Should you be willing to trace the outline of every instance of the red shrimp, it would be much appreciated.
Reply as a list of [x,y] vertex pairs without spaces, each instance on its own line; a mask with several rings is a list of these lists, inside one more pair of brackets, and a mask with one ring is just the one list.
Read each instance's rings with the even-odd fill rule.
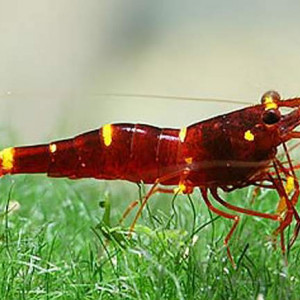
[[[233,259],[228,246],[229,241],[240,220],[238,212],[278,221],[279,226],[275,233],[281,235],[281,249],[285,252],[283,232],[295,217],[297,224],[290,245],[296,240],[300,227],[300,219],[295,207],[299,194],[299,185],[285,143],[291,139],[300,137],[300,132],[293,131],[300,123],[300,98],[282,100],[277,92],[271,91],[263,95],[260,104],[251,106],[203,121],[181,129],[160,128],[139,124],[108,124],[99,129],[79,135],[73,138],[53,142],[49,144],[6,148],[0,152],[0,175],[26,173],[45,173],[52,177],[67,177],[73,179],[92,177],[98,179],[120,179],[135,182],[142,182],[153,185],[146,195],[131,226],[131,232],[148,198],[156,192],[171,193],[180,192],[191,193],[196,186],[200,188],[204,201],[210,210],[219,215],[233,220],[233,225],[224,241],[228,255],[233,264]],[[238,207],[226,202],[219,196],[218,188],[227,192],[250,185],[265,186],[277,190],[281,200],[281,213],[268,214]],[[276,156],[279,145],[284,146],[289,166],[284,166]],[[218,203],[233,211],[231,214],[213,206],[208,196],[208,191]],[[280,111],[282,107],[291,108],[290,112],[284,114]],[[175,185],[179,188],[161,187]],[[285,187],[283,181],[287,182]]]

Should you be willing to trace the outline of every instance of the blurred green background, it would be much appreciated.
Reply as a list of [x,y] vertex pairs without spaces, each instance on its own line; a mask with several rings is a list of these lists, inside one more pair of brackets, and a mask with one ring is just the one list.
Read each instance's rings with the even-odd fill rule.
[[236,105],[209,103],[200,103],[166,100],[153,100],[106,97],[99,95],[108,92],[154,94],[247,100],[255,102],[265,90],[276,89],[286,97],[300,95],[300,34],[300,1],[161,1],[45,0],[18,1],[14,0],[0,0],[0,118],[2,145],[13,142],[5,139],[5,128],[11,128],[15,134],[14,144],[28,144],[42,142],[74,135],[80,132],[99,127],[102,123],[123,121],[149,123],[161,126],[181,126],[240,106]]

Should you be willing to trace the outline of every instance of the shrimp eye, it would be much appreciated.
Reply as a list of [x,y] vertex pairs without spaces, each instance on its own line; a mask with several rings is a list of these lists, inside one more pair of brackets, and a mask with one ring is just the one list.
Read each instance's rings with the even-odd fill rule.
[[261,103],[263,104],[267,104],[271,102],[275,102],[275,103],[280,101],[281,97],[279,93],[275,91],[271,90],[272,91],[269,91],[263,94],[262,98],[261,99]]
[[271,125],[276,123],[280,120],[281,116],[280,112],[279,110],[271,109],[270,110],[266,110],[263,115],[263,122],[268,125]]

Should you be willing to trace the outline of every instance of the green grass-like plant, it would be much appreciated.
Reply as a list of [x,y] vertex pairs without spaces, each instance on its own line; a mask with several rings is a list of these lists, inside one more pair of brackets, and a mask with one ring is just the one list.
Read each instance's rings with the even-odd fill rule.
[[[240,224],[229,245],[238,268],[233,268],[227,257],[226,250],[223,245],[223,240],[232,225],[231,221],[216,216],[208,211],[197,190],[190,198],[186,196],[153,195],[139,220],[132,238],[128,239],[127,232],[136,211],[136,207],[121,226],[118,221],[131,201],[140,198],[138,188],[128,183],[112,182],[100,182],[92,179],[73,181],[65,179],[52,179],[37,175],[33,176],[4,176],[0,181],[0,206],[1,210],[0,245],[0,299],[182,299],[298,299],[300,293],[298,260],[300,252],[298,241],[288,253],[286,259],[282,256],[279,245],[275,250],[270,238],[274,229],[279,225],[275,222],[247,216],[242,216]],[[275,210],[278,201],[276,193],[263,191],[251,202],[253,189],[251,187],[224,195],[230,203],[260,211],[271,212]],[[286,240],[292,235],[293,227],[286,232]]]

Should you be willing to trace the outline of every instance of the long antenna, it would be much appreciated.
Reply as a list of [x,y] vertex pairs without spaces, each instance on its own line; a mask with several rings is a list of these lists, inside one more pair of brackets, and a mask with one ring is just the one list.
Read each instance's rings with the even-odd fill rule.
[[[149,94],[144,94],[122,93],[90,93],[92,94],[87,93],[86,95],[91,96],[106,96],[110,97],[127,98],[135,98],[156,99],[163,99],[176,100],[185,101],[206,102],[226,103],[229,104],[250,105],[255,105],[255,103],[249,101],[245,101],[228,99],[206,98],[193,97],[181,96],[169,96],[165,95]],[[15,96],[19,96],[23,94],[22,93],[10,92],[5,92],[4,94],[0,93],[0,98],[4,96],[7,97]],[[30,93],[26,93],[27,97]]]
[[171,99],[187,101],[193,101],[208,102],[229,103],[234,104],[251,105],[255,105],[251,102],[236,100],[223,99],[207,98],[190,97],[172,96],[161,95],[151,94],[140,94],[120,93],[103,93],[98,94],[97,92],[97,95],[113,97],[119,97],[123,98],[127,97],[134,98],[138,98],[159,99]]

